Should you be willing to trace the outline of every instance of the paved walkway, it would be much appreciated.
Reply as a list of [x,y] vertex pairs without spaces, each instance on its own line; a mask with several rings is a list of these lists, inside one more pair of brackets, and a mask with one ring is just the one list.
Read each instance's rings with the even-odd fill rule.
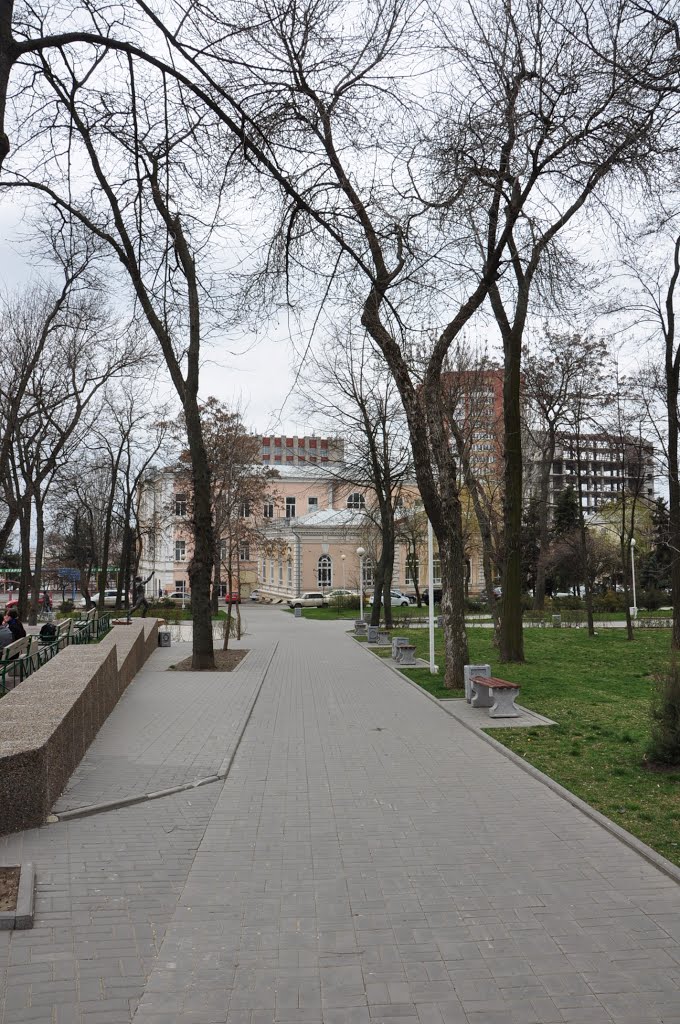
[[[137,781],[118,745],[139,763],[139,780],[207,774],[227,762],[247,720],[227,781],[142,804],[9,837],[0,843],[0,860],[34,859],[39,881],[36,927],[28,933],[0,933],[3,1024],[25,1021],[100,1024],[381,1024],[678,1024],[680,1020],[680,890],[674,882],[414,690],[342,633],[345,624],[297,621],[275,609],[247,610],[250,633],[242,643],[253,650],[234,677],[188,675],[186,687],[197,686],[203,711],[178,715],[162,682],[165,651],[157,651],[88,753],[89,766],[64,798],[71,805],[107,791],[100,781],[108,773],[115,793],[135,792]],[[149,699],[148,714],[137,716],[132,709]]]

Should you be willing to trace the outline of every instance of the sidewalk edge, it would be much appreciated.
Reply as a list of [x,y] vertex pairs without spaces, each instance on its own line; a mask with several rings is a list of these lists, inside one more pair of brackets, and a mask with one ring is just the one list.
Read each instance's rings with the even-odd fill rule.
[[675,865],[625,829],[617,824],[566,788],[485,732],[474,728],[449,710],[443,702],[429,693],[417,683],[407,677],[400,670],[366,648],[368,652],[396,676],[418,691],[467,730],[484,741],[536,780],[546,785],[549,789],[622,842],[674,881],[680,884],[680,868]]

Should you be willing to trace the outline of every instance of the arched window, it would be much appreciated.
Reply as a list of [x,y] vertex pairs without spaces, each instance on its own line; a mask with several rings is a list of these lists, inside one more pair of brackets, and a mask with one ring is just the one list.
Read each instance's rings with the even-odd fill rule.
[[363,566],[363,588],[368,589],[374,586],[374,560],[369,556],[363,559],[362,568]]
[[320,588],[330,587],[332,584],[332,561],[329,555],[324,554],[319,557],[317,571],[318,587]]
[[353,510],[361,510],[365,509],[365,497],[363,493],[358,492],[354,492],[347,497],[347,508]]

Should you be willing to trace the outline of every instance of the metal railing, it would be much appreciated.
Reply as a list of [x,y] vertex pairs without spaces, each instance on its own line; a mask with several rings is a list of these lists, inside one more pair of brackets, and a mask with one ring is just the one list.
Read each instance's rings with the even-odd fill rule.
[[104,614],[87,622],[75,623],[69,634],[45,640],[35,637],[38,642],[37,648],[26,655],[0,664],[0,696],[4,696],[8,690],[8,677],[11,681],[10,689],[14,688],[48,662],[67,646],[88,644],[97,640],[110,630],[110,613]]

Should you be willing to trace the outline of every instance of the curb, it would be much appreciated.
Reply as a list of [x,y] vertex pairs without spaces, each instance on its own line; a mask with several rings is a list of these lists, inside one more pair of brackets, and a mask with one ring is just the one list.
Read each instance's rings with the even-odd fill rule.
[[0,931],[7,930],[22,930],[29,929],[33,926],[34,918],[34,903],[35,873],[33,863],[29,862],[21,865],[16,907],[14,911],[6,911],[0,912]]
[[[82,818],[158,799],[225,780],[229,773],[252,715],[278,646],[278,642],[271,653],[232,751],[223,761],[218,772],[191,782],[148,793],[137,794],[117,800],[79,807],[48,816],[46,823],[51,824]],[[243,664],[251,652],[249,651],[240,664]]]
[[468,731],[481,739],[536,780],[542,783],[553,792],[600,826],[674,881],[680,884],[680,868],[655,851],[636,837],[551,778],[485,732],[477,730],[450,711],[439,699],[433,696],[417,683],[411,680],[397,668],[386,663],[386,659],[381,658],[368,649],[370,653],[396,676],[423,695]]

